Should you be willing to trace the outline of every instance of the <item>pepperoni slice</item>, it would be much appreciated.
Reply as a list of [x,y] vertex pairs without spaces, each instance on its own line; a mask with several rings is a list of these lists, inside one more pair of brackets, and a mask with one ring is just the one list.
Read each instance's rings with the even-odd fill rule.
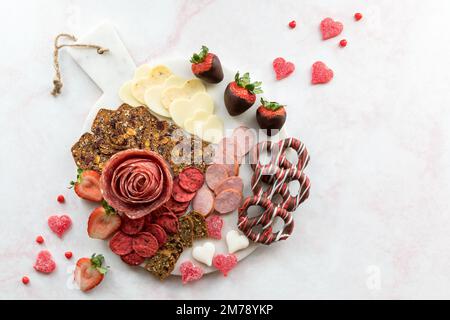
[[122,216],[121,231],[129,235],[134,235],[138,233],[143,229],[145,222],[145,217],[143,217],[136,219],[131,219],[124,215]]
[[195,192],[197,191],[203,186],[204,182],[204,176],[202,172],[197,168],[193,167],[189,167],[182,170],[178,177],[179,180],[179,184],[181,188],[188,192]]
[[177,219],[176,215],[170,212],[165,212],[156,218],[155,223],[162,227],[168,234],[174,234],[178,232],[179,226],[178,217]]
[[160,226],[156,224],[148,224],[150,225],[146,226],[145,231],[151,233],[157,240],[160,248],[167,240],[167,235],[164,229]]
[[179,202],[188,202],[192,200],[196,193],[194,192],[188,192],[181,188],[179,184],[179,180],[180,179],[176,178],[173,183],[173,187],[172,194],[173,199]]
[[132,243],[133,245],[133,238],[127,235],[121,231],[118,231],[111,239],[109,243],[110,249],[116,254],[121,256],[124,255],[131,253],[133,250]]
[[140,232],[134,239],[133,237],[132,247],[135,252],[140,256],[145,258],[149,258],[155,255],[159,247],[158,241],[157,240],[151,233],[145,232]]
[[209,188],[213,190],[224,180],[229,176],[227,168],[227,166],[222,164],[213,164],[208,167],[205,174],[205,179],[207,184]]
[[123,261],[129,265],[133,266],[137,266],[144,262],[146,258],[142,257],[135,252],[133,252],[129,253],[129,254],[121,256],[122,261]]

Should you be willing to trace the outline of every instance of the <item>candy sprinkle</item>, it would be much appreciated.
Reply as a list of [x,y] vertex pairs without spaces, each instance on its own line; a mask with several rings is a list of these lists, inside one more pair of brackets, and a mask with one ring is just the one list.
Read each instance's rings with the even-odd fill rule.
[[57,200],[59,203],[64,203],[65,201],[65,199],[63,195],[58,195]]
[[26,285],[28,284],[30,280],[27,276],[23,276],[22,279],[22,283]]
[[347,45],[347,40],[346,39],[342,39],[339,43],[340,47],[346,47]]
[[37,236],[35,241],[39,244],[45,243],[44,242],[44,238],[43,237],[39,235],[40,236]]
[[73,255],[74,254],[70,251],[66,251],[68,252],[65,252],[65,256],[67,259],[71,259]]
[[360,13],[356,13],[355,12],[354,17],[356,21],[360,21],[362,19],[363,15]]
[[293,29],[296,27],[296,21],[295,20],[291,20],[293,21],[289,22],[289,26],[292,30]]

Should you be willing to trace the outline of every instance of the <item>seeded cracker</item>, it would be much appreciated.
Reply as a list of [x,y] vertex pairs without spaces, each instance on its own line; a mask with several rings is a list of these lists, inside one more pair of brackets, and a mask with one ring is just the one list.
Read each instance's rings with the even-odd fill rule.
[[179,233],[181,241],[184,247],[192,247],[193,242],[194,238],[193,239],[194,231],[194,225],[192,219],[187,215],[188,216],[184,216],[179,219]]
[[[113,155],[120,151],[132,148],[148,149],[157,152],[167,160],[176,175],[185,167],[193,165],[204,172],[206,166],[203,160],[203,152],[208,156],[210,148],[207,143],[195,137],[184,150],[182,146],[175,147],[180,144],[179,139],[191,136],[187,135],[177,138],[174,133],[179,131],[183,132],[179,127],[168,121],[159,120],[151,114],[148,108],[143,106],[133,107],[123,103],[117,110],[100,109],[91,128],[92,134],[86,132],[72,148],[73,157],[78,167],[85,169],[90,169],[101,172],[105,162]],[[175,163],[171,160],[173,155],[186,157],[187,163]],[[194,162],[190,163],[189,159]]]
[[189,215],[193,222],[194,228],[194,239],[199,239],[208,237],[207,236],[207,225],[205,219],[203,215],[195,211],[190,211]]
[[177,261],[169,250],[159,250],[152,258],[148,260],[148,262],[145,266],[146,269],[161,280],[163,280],[169,276],[173,270]]

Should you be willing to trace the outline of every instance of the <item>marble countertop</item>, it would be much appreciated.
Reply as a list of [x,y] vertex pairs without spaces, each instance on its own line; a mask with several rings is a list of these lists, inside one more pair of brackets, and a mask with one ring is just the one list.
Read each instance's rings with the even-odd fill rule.
[[[1,209],[0,274],[0,299],[191,299],[390,298],[450,298],[450,217],[448,199],[450,192],[450,115],[449,66],[450,34],[446,32],[450,2],[443,0],[430,1],[346,0],[335,3],[323,0],[293,1],[109,1],[1,1],[0,27],[4,30],[0,55],[0,93],[2,100],[0,111],[0,197]],[[167,55],[187,56],[204,44],[216,49],[222,61],[263,79],[272,79],[271,61],[279,55],[295,63],[297,68],[291,77],[280,82],[273,81],[266,94],[288,104],[287,130],[307,143],[312,158],[307,170],[312,183],[310,198],[296,214],[296,231],[288,241],[257,250],[224,279],[217,273],[184,287],[177,277],[161,283],[142,270],[129,268],[113,255],[106,252],[111,271],[103,283],[89,294],[84,294],[70,286],[71,271],[77,258],[105,250],[105,246],[86,237],[76,241],[84,230],[90,208],[66,188],[75,171],[70,152],[89,109],[102,93],[66,53],[61,55],[64,86],[62,95],[56,99],[51,96],[53,37],[62,31],[81,35],[103,20],[112,21],[137,64]],[[42,248],[33,241],[39,233],[46,238],[45,246],[53,253],[58,265],[57,272],[47,276],[37,274],[32,267],[36,253]],[[339,38],[323,42],[318,31],[318,23],[329,15],[345,24],[343,35],[349,43],[345,50],[338,47]],[[74,228],[61,240],[50,233],[46,225],[46,217],[67,212],[74,219]],[[335,79],[326,86],[310,86],[311,64],[318,60],[326,62],[335,72]],[[358,11],[365,15],[362,21],[355,23],[352,14]],[[67,204],[59,205],[55,197],[61,193],[66,196]],[[74,260],[65,260],[63,252],[73,250]],[[26,273],[32,281],[25,287],[20,280]],[[294,18],[298,27],[291,31],[286,24]]]

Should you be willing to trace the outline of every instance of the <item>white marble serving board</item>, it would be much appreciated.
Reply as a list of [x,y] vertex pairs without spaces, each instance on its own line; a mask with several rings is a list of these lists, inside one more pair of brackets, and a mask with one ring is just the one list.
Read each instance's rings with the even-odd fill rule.
[[[112,24],[106,22],[97,27],[92,31],[79,39],[78,43],[88,43],[97,44],[110,50],[101,56],[90,50],[68,48],[70,54],[80,66],[98,86],[103,92],[101,98],[92,106],[82,129],[82,133],[90,131],[91,124],[100,108],[117,108],[121,103],[117,92],[122,84],[133,77],[136,65],[119,37]],[[241,125],[256,128],[257,124],[253,113],[248,112],[238,117],[230,117],[223,103],[223,94],[227,83],[233,79],[235,73],[234,69],[223,66],[225,76],[224,81],[216,85],[207,85],[207,91],[215,101],[215,111],[224,121],[225,135],[230,135],[233,129]],[[186,53],[185,57],[165,57],[161,59],[145,62],[151,65],[163,64],[168,66],[174,74],[187,78],[193,77],[190,67],[189,59],[190,53]],[[222,240],[207,239],[195,241],[194,246],[201,245],[208,240],[216,245],[216,253],[227,253],[225,238],[228,231],[237,229],[237,212],[223,216],[224,226],[222,232]],[[173,272],[174,275],[179,275],[179,264],[187,260],[193,260],[191,247],[182,253]],[[256,249],[257,245],[252,243],[248,248],[236,253],[238,260],[242,260]],[[241,165],[240,174],[244,181],[250,181],[252,171],[249,165]],[[252,194],[248,182],[244,189],[244,196]],[[206,273],[214,272],[215,268],[202,265]]]

